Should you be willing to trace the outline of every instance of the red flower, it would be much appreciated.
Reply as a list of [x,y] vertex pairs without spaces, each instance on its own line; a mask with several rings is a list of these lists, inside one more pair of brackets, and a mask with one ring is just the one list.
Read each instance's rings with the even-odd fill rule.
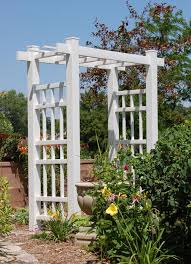
[[129,166],[127,165],[128,164],[124,165],[124,170],[127,171],[129,170]]

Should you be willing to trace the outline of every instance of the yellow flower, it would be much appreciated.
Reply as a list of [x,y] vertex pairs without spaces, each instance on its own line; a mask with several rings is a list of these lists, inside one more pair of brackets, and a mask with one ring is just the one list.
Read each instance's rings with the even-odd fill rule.
[[57,213],[55,213],[50,216],[54,219],[57,219],[58,217]]
[[111,195],[112,194],[109,189],[107,189],[106,185],[101,191],[102,195],[106,196],[107,197]]
[[118,207],[113,203],[112,202],[108,208],[107,207],[106,213],[111,215],[112,216],[116,215],[118,212]]

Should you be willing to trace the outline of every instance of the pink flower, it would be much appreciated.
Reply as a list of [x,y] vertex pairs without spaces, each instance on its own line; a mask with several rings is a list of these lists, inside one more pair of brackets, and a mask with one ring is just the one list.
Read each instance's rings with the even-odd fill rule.
[[110,202],[113,202],[117,197],[117,195],[113,194],[111,194],[108,198],[109,203]]

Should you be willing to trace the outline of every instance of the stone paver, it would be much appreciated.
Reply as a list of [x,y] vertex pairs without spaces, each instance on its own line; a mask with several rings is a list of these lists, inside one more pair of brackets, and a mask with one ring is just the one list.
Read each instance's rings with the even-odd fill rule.
[[19,264],[26,264],[24,263],[31,264],[37,264],[38,262],[38,260],[32,255],[28,253],[22,249],[21,248],[19,243],[13,243],[9,241],[0,241],[0,263],[4,263]]

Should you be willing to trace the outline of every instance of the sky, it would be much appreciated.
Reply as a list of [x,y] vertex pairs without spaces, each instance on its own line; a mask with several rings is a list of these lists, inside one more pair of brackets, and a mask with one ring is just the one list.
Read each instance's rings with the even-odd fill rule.
[[[125,0],[64,0],[0,0],[0,87],[0,91],[5,90],[15,89],[19,92],[27,93],[26,70],[26,62],[16,61],[16,50],[25,50],[26,46],[31,45],[55,45],[55,43],[64,41],[65,37],[75,36],[80,38],[80,44],[85,45],[86,41],[91,39],[91,34],[94,29],[93,24],[96,18],[100,21],[114,28],[119,24],[121,20],[127,16],[127,9]],[[62,65],[43,65],[41,68],[41,83],[64,81],[64,69]],[[191,0],[167,0],[164,2],[174,5],[183,10],[185,19],[191,18],[190,12],[191,8]],[[129,2],[139,10],[142,10],[148,0],[130,0]],[[156,0],[153,2],[162,2]]]

